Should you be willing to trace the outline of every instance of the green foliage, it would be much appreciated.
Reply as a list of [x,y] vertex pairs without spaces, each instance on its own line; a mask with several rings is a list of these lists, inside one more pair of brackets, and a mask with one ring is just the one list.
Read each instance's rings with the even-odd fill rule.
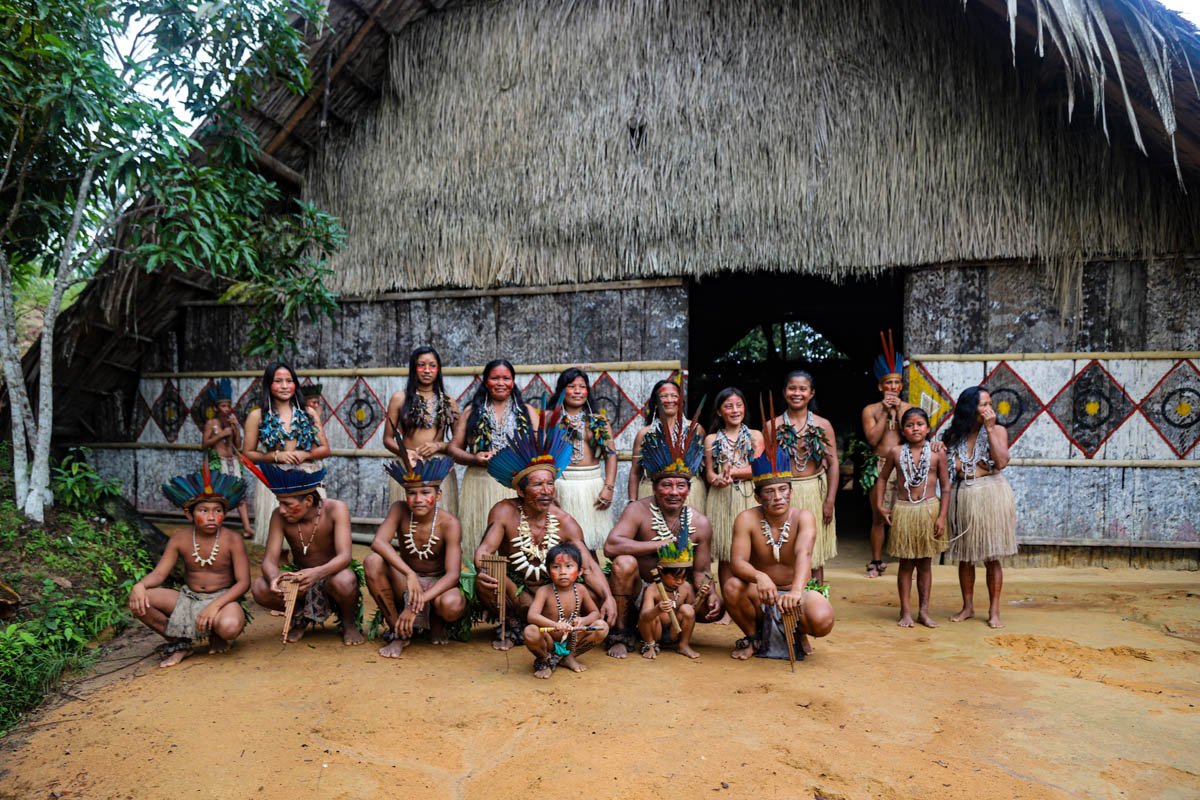
[[855,465],[856,474],[858,484],[863,493],[869,495],[878,478],[879,470],[879,463],[873,448],[863,439],[855,435],[850,435],[843,462],[849,461]]
[[69,510],[84,511],[95,508],[103,498],[120,495],[121,486],[119,481],[106,479],[99,475],[86,459],[90,451],[86,448],[72,448],[56,467],[52,467],[52,491],[57,501]]
[[768,324],[765,333],[762,326],[754,327],[726,352],[715,360],[718,365],[751,365],[764,363],[778,359],[787,362],[801,361],[816,362],[842,360],[848,358],[827,339],[806,323],[801,321],[785,321]]

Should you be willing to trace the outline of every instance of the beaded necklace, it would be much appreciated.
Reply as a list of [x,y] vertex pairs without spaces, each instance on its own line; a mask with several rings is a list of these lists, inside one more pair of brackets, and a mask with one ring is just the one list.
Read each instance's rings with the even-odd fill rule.
[[474,433],[475,452],[482,452],[498,450],[508,445],[517,432],[526,430],[528,422],[524,414],[520,414],[510,396],[506,401],[498,419],[493,410],[491,402],[486,400],[480,412]]
[[[557,585],[552,585],[557,611],[558,621],[565,621],[572,624],[578,618],[581,604],[577,583],[572,585],[572,589],[574,601],[574,608],[569,616],[564,617],[564,611]],[[556,656],[565,656],[574,651],[577,640],[577,632],[572,630],[563,640],[555,643],[554,647]]]
[[430,535],[424,547],[420,548],[416,546],[414,535],[417,527],[415,516],[410,514],[410,522],[405,537],[405,546],[407,551],[416,558],[427,561],[432,556],[435,546],[440,540],[436,533],[438,514],[438,507],[435,505],[430,528]]
[[[824,429],[814,423],[813,415],[810,409],[806,409],[805,421],[801,429],[797,429],[792,423],[789,412],[783,412],[784,424],[777,430],[776,439],[777,443],[787,449],[794,462],[802,465],[810,460],[820,467],[825,461],[829,443]],[[799,456],[800,450],[804,450],[804,459],[800,461]]]
[[408,414],[405,420],[405,427],[411,430],[416,429],[434,429],[453,425],[454,419],[454,413],[448,396],[444,394],[437,395],[430,400],[426,400],[418,391],[414,398]]
[[210,566],[216,562],[219,551],[220,530],[218,532],[208,558],[201,558],[197,540],[195,526],[193,526],[192,536],[193,546],[193,559],[201,566]]
[[295,440],[297,450],[310,451],[320,444],[316,426],[305,410],[293,408],[293,414],[290,430],[285,430],[280,415],[272,408],[264,412],[259,431],[260,443],[269,451],[284,447],[287,440]]
[[318,512],[308,539],[306,542],[299,522],[296,523],[297,531],[297,535],[300,539],[302,546],[302,555],[307,555],[310,546],[314,540],[317,532],[323,511],[323,503],[319,503],[317,507]]
[[[922,502],[926,499],[928,486],[928,478],[931,460],[931,444],[926,440],[922,447],[919,461],[914,465],[910,446],[901,447],[900,467],[905,483],[905,488],[909,502],[914,503]],[[916,487],[921,487],[921,495],[919,499],[914,499],[912,492]]]
[[753,452],[753,439],[749,428],[743,423],[739,428],[736,439],[732,440],[728,437],[724,429],[719,430],[713,442],[713,454],[718,473],[726,466],[735,467],[748,465],[750,456]]
[[976,436],[971,456],[967,452],[967,437],[963,437],[950,452],[951,470],[956,471],[957,466],[962,466],[962,480],[971,481],[975,479],[978,463],[984,463],[991,472],[995,462],[990,458],[990,448],[986,428],[981,426]]
[[764,513],[760,523],[761,529],[764,537],[772,549],[775,561],[780,562],[780,557],[781,549],[788,540],[790,533],[790,518],[786,519],[781,527],[778,538],[773,537],[771,526]]
[[564,410],[560,423],[563,428],[567,430],[572,449],[571,464],[579,464],[584,460],[586,440],[585,425],[585,412],[582,408],[577,414],[572,415]]
[[528,520],[522,508],[521,510],[516,535],[511,538],[512,552],[509,557],[510,562],[515,569],[523,571],[526,581],[540,581],[548,572],[545,562],[547,552],[560,542],[559,528],[560,524],[558,518],[552,514],[546,514],[545,535],[540,543],[535,542]]

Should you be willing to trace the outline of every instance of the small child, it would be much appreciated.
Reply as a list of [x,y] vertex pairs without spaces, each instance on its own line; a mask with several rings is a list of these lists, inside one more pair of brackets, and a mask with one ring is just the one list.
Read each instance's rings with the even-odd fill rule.
[[[551,548],[546,556],[551,582],[538,588],[527,613],[528,624],[524,632],[525,645],[534,655],[534,678],[548,679],[559,663],[576,673],[586,670],[576,657],[605,641],[609,630],[587,588],[581,590],[578,581],[581,568],[581,555],[575,544],[564,542]],[[556,617],[551,619],[546,614],[552,606]]]
[[[209,468],[238,479],[243,477],[242,467],[237,455],[242,445],[242,431],[232,402],[232,386],[229,378],[222,378],[214,389],[210,389],[208,394],[217,414],[205,424],[202,435],[202,446],[208,450]],[[253,529],[250,524],[246,502],[240,502],[237,507],[242,525],[242,536],[246,539],[253,539]]]
[[[247,623],[245,610],[238,605],[250,584],[250,568],[242,538],[222,526],[227,510],[240,500],[246,489],[244,482],[220,473],[211,473],[206,462],[200,472],[176,477],[163,485],[163,494],[174,504],[182,508],[192,526],[191,531],[181,531],[172,535],[161,558],[153,571],[133,585],[128,605],[135,617],[168,640],[162,651],[165,656],[159,667],[174,666],[192,654],[194,640],[208,639],[210,653],[226,652]],[[161,587],[180,558],[184,566],[185,585],[179,592]]]
[[693,561],[694,544],[690,542],[684,552],[672,542],[659,550],[658,568],[663,585],[671,598],[663,601],[654,583],[647,583],[643,590],[638,626],[642,640],[641,655],[648,659],[655,659],[662,646],[672,644],[673,633],[670,623],[670,611],[674,610],[681,629],[676,647],[679,653],[693,659],[701,655],[689,646],[695,625],[694,590],[688,577]]
[[[938,627],[928,612],[932,578],[931,558],[947,549],[945,531],[949,504],[940,502],[934,486],[943,498],[949,498],[949,473],[945,449],[934,452],[928,439],[930,431],[928,416],[920,407],[910,407],[901,416],[900,427],[904,443],[893,448],[886,457],[874,490],[875,508],[891,528],[887,554],[901,560],[897,581],[901,609],[898,626],[913,627],[910,600],[912,572],[916,568],[919,605],[918,621],[929,628]],[[884,489],[894,469],[899,469],[902,480],[898,481],[895,503],[891,509],[884,507]]]

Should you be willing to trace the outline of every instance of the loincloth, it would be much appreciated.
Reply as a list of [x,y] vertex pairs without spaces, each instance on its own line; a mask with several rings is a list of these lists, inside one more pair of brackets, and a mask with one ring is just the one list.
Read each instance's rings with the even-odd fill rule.
[[[170,638],[202,641],[208,639],[210,633],[197,631],[196,622],[200,614],[215,600],[226,593],[228,589],[207,593],[197,593],[185,585],[179,591],[179,595],[174,609],[167,622],[166,635]],[[243,606],[242,610],[248,619],[248,614]]]
[[[430,619],[432,602],[426,602],[419,613],[414,617],[413,628],[414,633],[420,631],[428,630],[430,627]],[[444,573],[440,575],[418,575],[417,578],[423,592],[427,590],[443,577]],[[406,593],[402,609],[407,606],[408,598]]]
[[327,576],[320,579],[307,590],[302,597],[298,598],[292,624],[293,628],[311,625],[315,626],[321,625],[335,612],[336,604],[326,587],[329,577]]
[[[761,658],[784,659],[789,658],[783,619],[781,609],[777,604],[773,606],[763,606],[756,633],[757,644],[755,650],[755,656]],[[794,654],[796,660],[803,660],[804,656],[803,649],[797,645]],[[777,591],[781,594],[786,593],[790,588],[780,587]],[[796,619],[797,628],[795,632],[799,632],[799,615]]]

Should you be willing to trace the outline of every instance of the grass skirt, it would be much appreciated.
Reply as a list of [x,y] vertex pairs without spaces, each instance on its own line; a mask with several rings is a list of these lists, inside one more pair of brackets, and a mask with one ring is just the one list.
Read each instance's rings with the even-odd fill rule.
[[[441,484],[442,495],[439,501],[438,506],[458,518],[458,485],[456,469],[452,468]],[[389,504],[405,499],[405,491],[401,485],[389,477],[387,479],[389,486]]]
[[707,495],[707,506],[705,512],[712,526],[712,557],[714,561],[728,562],[731,557],[732,530],[734,519],[743,511],[760,505],[753,491],[753,484],[749,481],[738,481],[727,487],[709,487]]
[[940,500],[936,497],[931,497],[918,504],[899,499],[892,508],[891,515],[892,523],[889,536],[887,552],[891,557],[901,559],[917,559],[934,557],[947,549],[946,538],[939,539],[935,537],[934,524],[940,512]]
[[[691,479],[689,493],[686,505],[703,514],[706,506],[707,486],[702,477],[695,476]],[[651,482],[645,478],[638,484],[637,499],[653,496],[653,487]]]
[[459,517],[462,533],[462,546],[465,559],[471,560],[485,533],[489,513],[494,505],[504,499],[517,497],[516,492],[503,486],[489,475],[485,467],[473,465],[467,467],[458,499]]
[[1015,499],[1009,482],[999,473],[967,481],[957,482],[952,489],[948,515],[951,538],[948,555],[955,562],[979,562],[997,560],[1017,553]]
[[791,494],[790,505],[795,508],[808,510],[814,515],[816,526],[816,540],[814,546],[812,561],[812,568],[819,568],[837,555],[836,526],[836,517],[827,525],[823,524],[823,508],[827,491],[827,476],[823,471],[810,476],[791,480]]
[[602,549],[612,526],[611,508],[597,509],[593,504],[604,486],[604,478],[601,466],[597,466],[567,467],[556,481],[556,494],[558,505],[582,527],[585,545],[591,550]]

